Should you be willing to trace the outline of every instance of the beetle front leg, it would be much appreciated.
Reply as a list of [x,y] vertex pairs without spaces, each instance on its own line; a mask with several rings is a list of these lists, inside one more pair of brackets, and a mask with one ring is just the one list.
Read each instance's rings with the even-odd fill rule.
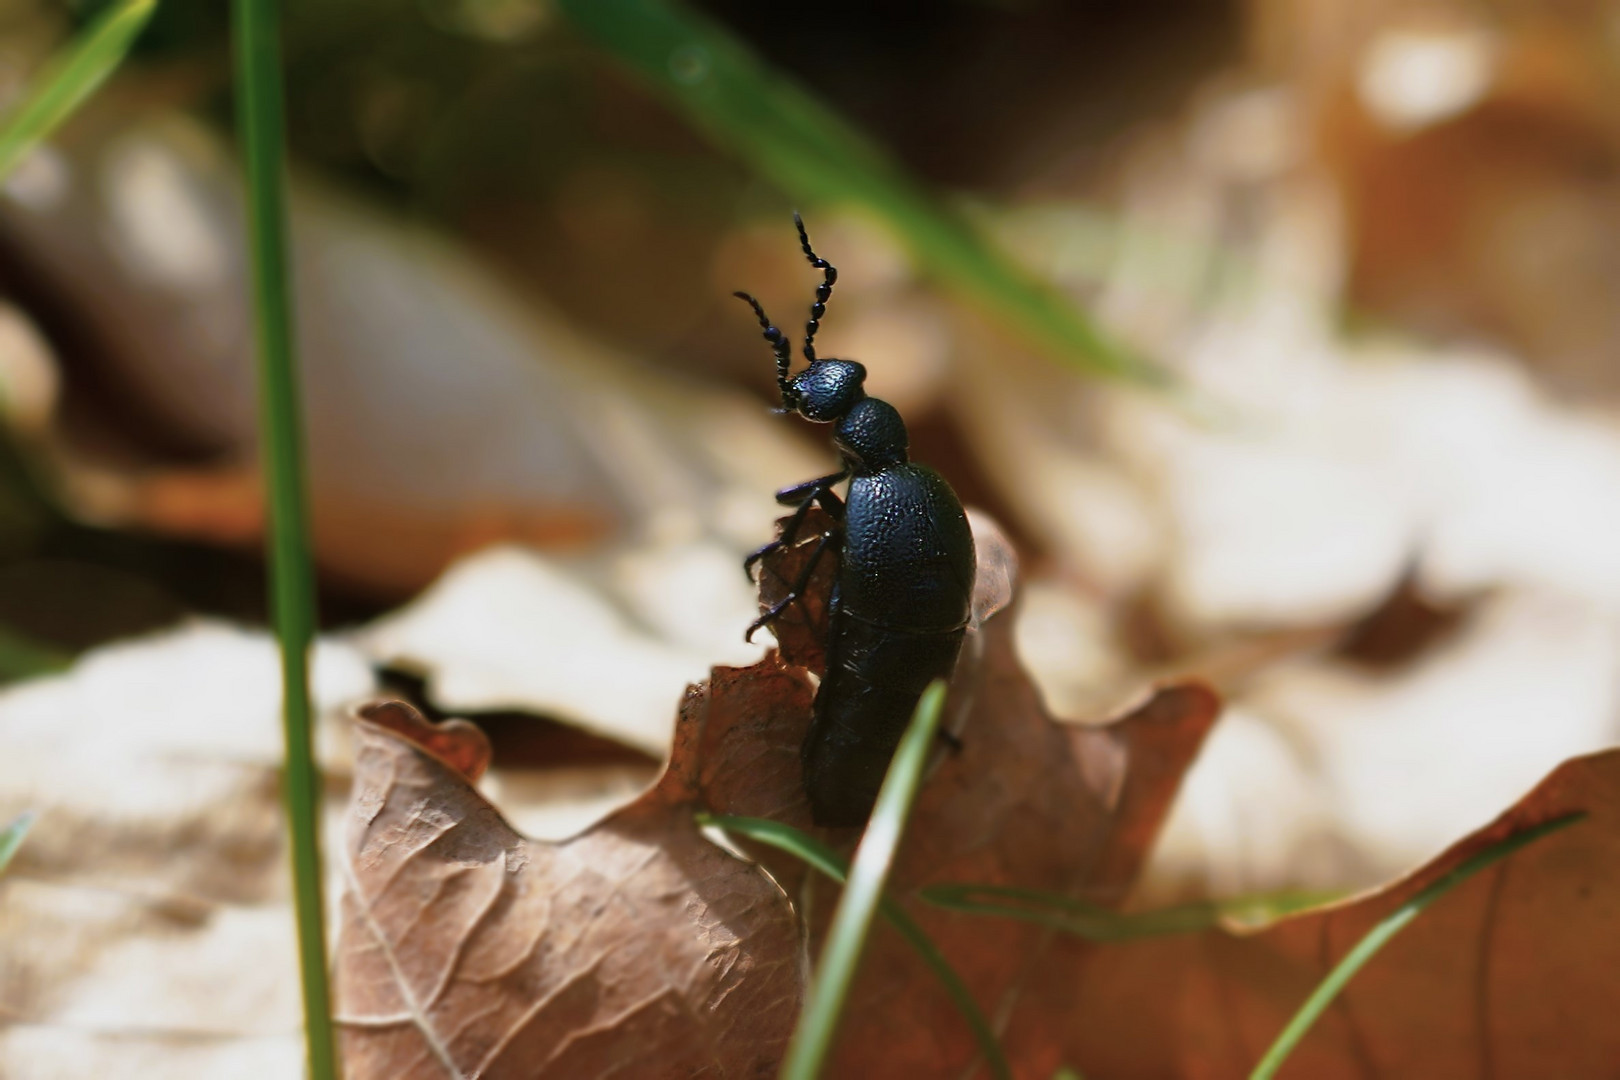
[[745,641],[751,642],[753,633],[779,618],[794,601],[798,600],[809,582],[821,558],[837,534],[830,532],[822,535],[815,548],[796,581],[785,596],[750,624],[745,633]]
[[809,510],[816,500],[812,497],[799,505],[783,527],[780,537],[763,545],[747,556],[743,562],[743,568],[750,581],[753,581],[752,569],[754,564],[774,552],[797,541],[798,533]]
[[776,501],[783,505],[797,505],[815,498],[822,493],[827,492],[834,485],[848,478],[850,472],[847,468],[836,473],[810,480],[778,491],[775,496]]
[[773,552],[797,542],[799,530],[812,505],[819,505],[836,520],[843,520],[844,503],[830,488],[848,477],[846,470],[783,489],[776,494],[777,501],[784,505],[795,505],[794,512],[783,527],[780,537],[762,546],[747,556],[743,562],[744,573],[753,581],[752,569],[755,564]]

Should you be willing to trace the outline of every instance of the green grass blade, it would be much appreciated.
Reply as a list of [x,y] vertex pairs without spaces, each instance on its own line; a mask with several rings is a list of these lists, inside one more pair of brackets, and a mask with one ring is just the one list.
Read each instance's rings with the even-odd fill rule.
[[73,657],[65,651],[40,642],[5,625],[0,625],[0,684],[62,671],[71,665]]
[[850,987],[902,833],[921,780],[922,771],[934,743],[945,697],[945,683],[936,680],[923,694],[887,772],[870,819],[855,854],[848,880],[832,919],[819,962],[808,989],[806,1005],[793,1034],[780,1073],[781,1080],[815,1080],[830,1051],[842,1007]]
[[1136,913],[1121,913],[1074,898],[1046,892],[993,885],[949,884],[926,887],[920,895],[924,901],[955,911],[1022,920],[1097,942],[1117,942],[1170,934],[1191,933],[1231,924],[1257,926],[1294,912],[1321,905],[1341,896],[1337,893],[1292,892],[1194,904]]
[[1251,1074],[1251,1080],[1269,1080],[1350,979],[1392,938],[1430,904],[1470,877],[1537,840],[1583,819],[1584,814],[1576,814],[1547,822],[1522,832],[1476,854],[1419,892],[1374,926],[1350,952],[1346,954],[1319,985],[1286,1026]]
[[855,204],[877,217],[908,247],[916,263],[952,291],[1058,357],[1095,373],[1154,383],[1165,382],[1164,374],[1105,336],[1068,298],[1011,261],[960,215],[942,205],[881,150],[801,86],[774,69],[722,27],[672,0],[555,0],[573,26],[679,108],[696,127],[722,149],[759,171],[795,201]]
[[337,1075],[325,947],[325,922],[318,827],[320,784],[312,749],[308,664],[314,629],[314,596],[303,472],[301,423],[285,235],[282,93],[278,17],[272,0],[234,0],[233,17],[239,126],[246,172],[248,223],[252,251],[257,347],[259,358],[262,450],[270,505],[272,605],[282,655],[285,741],[284,797],[289,821],[309,1069],[314,1080],[327,1080]]
[[[1010,1080],[1011,1070],[990,1023],[981,1011],[968,988],[929,937],[892,898],[885,894],[879,899],[879,911],[932,969],[967,1022],[993,1075],[999,1080]],[[847,881],[848,867],[832,850],[814,838],[790,826],[765,819],[720,815],[698,814],[698,822],[774,847],[798,858],[820,873],[840,883]]]
[[4,873],[18,850],[36,818],[32,811],[21,814],[0,831],[0,873]]
[[0,182],[43,139],[69,116],[116,69],[155,8],[157,0],[125,0],[112,6],[47,68],[37,86],[0,126]]

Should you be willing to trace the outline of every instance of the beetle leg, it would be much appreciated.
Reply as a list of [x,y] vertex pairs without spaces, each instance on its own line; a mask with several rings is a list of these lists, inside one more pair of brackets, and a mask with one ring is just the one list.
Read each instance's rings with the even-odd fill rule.
[[782,489],[776,493],[775,498],[778,503],[784,505],[797,505],[814,499],[848,477],[849,473],[847,468],[836,473],[820,477]]
[[776,494],[777,501],[786,505],[795,504],[795,511],[784,526],[780,537],[762,546],[747,556],[743,562],[744,573],[751,581],[753,565],[773,552],[796,542],[805,517],[813,504],[818,504],[835,519],[842,520],[844,503],[830,488],[847,477],[846,471],[814,479],[782,490]]
[[752,572],[753,565],[783,546],[783,541],[775,540],[763,545],[745,557],[742,564],[745,574],[750,582],[754,580]]
[[780,537],[760,547],[745,558],[743,564],[744,573],[753,581],[752,568],[754,564],[778,549],[791,545],[796,541],[804,519],[815,500],[811,498],[804,501],[795,511],[784,526]]
[[752,623],[745,633],[745,641],[751,641],[752,635],[758,630],[779,618],[793,602],[799,599],[801,594],[806,587],[817,565],[834,537],[834,533],[827,533],[822,535],[799,577],[787,594]]
[[829,489],[824,489],[816,494],[813,498],[832,518],[841,523],[844,518],[845,503],[836,493]]

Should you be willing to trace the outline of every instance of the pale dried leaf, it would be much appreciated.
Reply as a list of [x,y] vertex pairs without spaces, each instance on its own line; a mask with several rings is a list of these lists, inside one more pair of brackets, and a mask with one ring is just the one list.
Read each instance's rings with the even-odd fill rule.
[[[84,1076],[201,1078],[290,1076],[302,1057],[296,955],[279,791],[279,680],[276,647],[269,634],[196,621],[168,632],[91,651],[70,672],[13,686],[0,695],[0,816],[32,809],[38,821],[0,885],[0,1071],[21,1080]],[[349,647],[323,642],[315,650],[313,690],[317,709],[324,715],[374,688],[366,662]],[[347,740],[322,738],[339,776],[347,763]]]
[[1486,600],[1465,627],[1410,666],[1391,672],[1370,670],[1332,657],[1299,659],[1257,675],[1241,696],[1240,722],[1220,725],[1191,774],[1149,871],[1148,894],[1163,899],[1297,888],[1367,888],[1419,865],[1565,759],[1613,745],[1620,731],[1620,618],[1579,598],[1548,591],[1517,590]]
[[[522,710],[556,718],[661,757],[670,743],[671,703],[687,684],[702,677],[712,659],[687,642],[683,647],[654,634],[615,604],[597,577],[519,547],[497,547],[463,559],[414,602],[361,632],[355,641],[377,661],[426,675],[428,696],[442,709],[456,711]],[[729,653],[744,660],[758,655],[760,648],[744,646],[739,629],[750,617],[747,585],[735,560],[723,559],[728,574],[720,581],[707,580],[710,598],[732,596],[738,603],[713,605],[730,629]],[[671,584],[681,581],[672,568]],[[646,581],[649,590],[662,583]]]

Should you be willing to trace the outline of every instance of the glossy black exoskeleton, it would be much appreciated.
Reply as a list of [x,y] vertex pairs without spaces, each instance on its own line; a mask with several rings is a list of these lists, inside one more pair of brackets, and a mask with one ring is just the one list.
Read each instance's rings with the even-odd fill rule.
[[[815,822],[825,826],[861,825],[867,820],[891,758],[923,690],[934,678],[949,677],[964,639],[975,572],[974,541],[960,501],[945,480],[930,467],[908,461],[907,429],[895,408],[863,391],[865,368],[857,362],[816,357],[813,340],[837,276],[836,269],[814,253],[801,220],[795,215],[803,253],[825,278],[817,288],[802,350],[809,366],[790,377],[792,345],[749,293],[734,294],[751,305],[774,352],[783,410],[816,422],[835,424],[834,441],[844,466],[837,472],[779,491],[777,501],[796,507],[779,537],[747,558],[745,570],[776,549],[796,543],[811,505],[820,505],[833,520],[787,595],[750,626],[747,637],[779,617],[806,587],[821,557],[838,560],[829,607],[826,671],[815,698],[813,720],[802,749],[805,783]],[[847,497],[841,500],[832,488],[848,479]]]

